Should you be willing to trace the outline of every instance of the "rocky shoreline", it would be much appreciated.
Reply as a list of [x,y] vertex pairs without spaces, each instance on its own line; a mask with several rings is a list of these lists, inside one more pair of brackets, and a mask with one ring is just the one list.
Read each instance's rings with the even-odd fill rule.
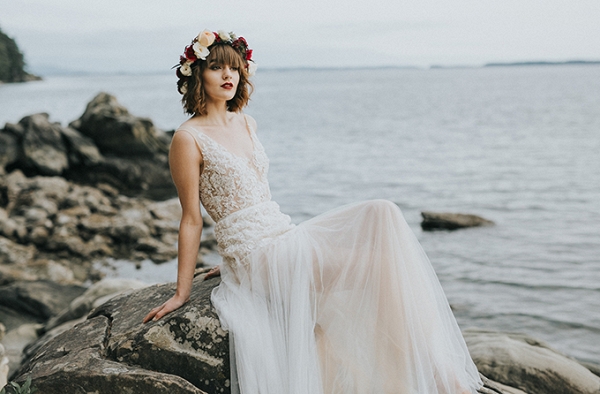
[[[147,393],[230,393],[228,334],[221,327],[210,301],[210,292],[219,282],[218,278],[204,281],[202,255],[214,251],[216,243],[210,230],[211,222],[207,217],[190,303],[161,320],[144,325],[140,323],[149,308],[167,299],[174,291],[174,283],[151,286],[128,279],[105,279],[94,267],[95,262],[116,258],[136,262],[150,260],[159,263],[176,259],[177,230],[181,209],[168,171],[167,154],[170,135],[155,128],[150,120],[133,116],[109,94],[101,93],[89,103],[83,115],[67,127],[50,122],[47,114],[28,115],[16,124],[8,123],[0,132],[0,386],[9,378],[21,383],[30,377],[40,393],[118,392]],[[600,393],[600,366],[580,363],[563,355],[543,342],[518,334],[466,329],[463,334],[486,385],[480,394]],[[493,224],[487,220],[470,216],[424,212],[425,229],[450,229]]]

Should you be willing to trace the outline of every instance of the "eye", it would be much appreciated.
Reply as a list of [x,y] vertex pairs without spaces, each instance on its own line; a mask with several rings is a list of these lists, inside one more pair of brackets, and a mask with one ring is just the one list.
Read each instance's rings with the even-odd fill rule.
[[232,66],[231,69],[233,71],[239,71],[239,67]]
[[214,64],[215,65],[211,65],[209,68],[212,70],[217,70],[221,69],[221,66]]

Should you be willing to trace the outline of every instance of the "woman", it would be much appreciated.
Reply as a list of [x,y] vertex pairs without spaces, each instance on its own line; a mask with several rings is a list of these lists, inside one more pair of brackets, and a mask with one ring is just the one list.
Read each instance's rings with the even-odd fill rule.
[[387,394],[405,393],[436,394],[474,393],[481,384],[478,374],[432,267],[397,206],[387,201],[369,201],[341,207],[295,226],[271,199],[267,178],[268,160],[255,133],[256,121],[240,112],[248,100],[252,87],[247,77],[253,72],[252,52],[243,38],[224,32],[215,33],[205,30],[186,49],[178,67],[178,86],[185,109],[193,116],[179,127],[173,138],[170,150],[170,166],[183,210],[180,227],[177,290],[173,297],[147,315],[143,322],[158,319],[183,305],[189,297],[202,226],[200,201],[216,223],[215,233],[224,264],[210,272],[209,276],[222,274],[221,284],[213,291],[212,301],[234,345],[231,354],[233,391],[254,394],[360,393]]

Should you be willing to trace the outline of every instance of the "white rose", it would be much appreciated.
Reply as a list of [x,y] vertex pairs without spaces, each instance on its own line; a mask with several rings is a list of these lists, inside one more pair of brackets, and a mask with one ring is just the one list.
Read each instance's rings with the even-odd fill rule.
[[230,35],[230,34],[223,30],[219,30],[218,33],[219,36],[222,41],[227,42],[233,39],[232,38]]
[[257,64],[249,60],[247,70],[249,76],[251,76],[255,75],[257,68]]
[[187,82],[184,82],[181,87],[180,90],[179,88],[181,94],[184,95],[187,93]]
[[206,29],[200,33],[199,34],[196,39],[196,40],[200,45],[204,47],[208,47],[214,43],[215,37],[214,33]]
[[188,77],[192,75],[191,62],[187,61],[189,62],[185,62],[182,66],[181,64],[180,70],[181,74]]
[[193,49],[195,54],[197,58],[204,60],[206,60],[206,58],[210,53],[209,49],[205,46],[202,46],[199,42],[195,42],[193,46]]

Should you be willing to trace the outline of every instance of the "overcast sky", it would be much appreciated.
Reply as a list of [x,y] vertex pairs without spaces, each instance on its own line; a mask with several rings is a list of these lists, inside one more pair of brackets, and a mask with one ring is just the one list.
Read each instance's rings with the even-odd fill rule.
[[179,54],[197,33],[203,29],[232,31],[247,38],[259,67],[380,66],[480,65],[485,63],[544,60],[559,61],[576,59],[600,60],[600,0],[455,0],[451,1],[409,0],[256,0],[252,1],[234,0],[207,1],[201,0],[98,0],[0,0],[0,28],[18,42],[32,71],[55,67],[61,69],[101,72],[144,72],[167,71],[178,62]]

